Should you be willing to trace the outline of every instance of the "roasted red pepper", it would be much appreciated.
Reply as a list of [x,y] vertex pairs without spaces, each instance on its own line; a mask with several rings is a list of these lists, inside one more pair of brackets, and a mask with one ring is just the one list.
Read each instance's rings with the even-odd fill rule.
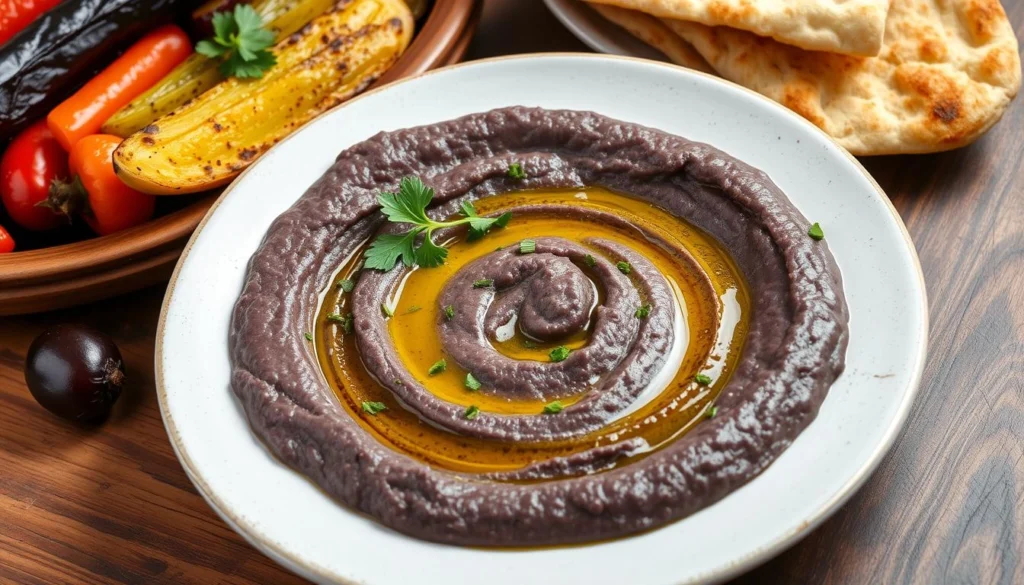
[[20,31],[26,27],[44,13],[58,4],[63,0],[0,0],[0,45],[5,43]]
[[0,254],[13,252],[15,248],[15,241],[6,230],[6,229],[0,226]]
[[48,198],[51,184],[55,179],[66,180],[68,176],[68,155],[53,136],[45,122],[40,121],[26,129],[11,142],[0,161],[0,199],[12,221],[29,230],[40,231],[52,229],[66,223],[65,219],[42,205]]

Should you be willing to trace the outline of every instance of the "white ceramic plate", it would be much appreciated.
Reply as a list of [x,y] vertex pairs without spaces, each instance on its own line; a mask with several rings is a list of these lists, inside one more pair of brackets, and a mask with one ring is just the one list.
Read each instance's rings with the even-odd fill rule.
[[[214,509],[256,547],[293,570],[316,581],[381,585],[443,585],[601,584],[662,585],[720,581],[774,555],[825,519],[866,479],[892,443],[908,412],[924,363],[927,324],[925,292],[916,254],[900,219],[883,193],[857,162],[812,125],[782,107],[745,89],[687,70],[656,62],[588,55],[546,55],[484,61],[443,69],[375,91],[328,113],[270,151],[235,182],[196,232],[172,279],[161,317],[156,353],[158,395],[167,431],[186,471]],[[642,535],[586,546],[524,551],[480,550],[432,544],[400,535],[333,502],[306,479],[274,460],[251,432],[229,388],[228,328],[230,314],[242,285],[247,262],[274,218],[286,209],[328,168],[337,152],[380,131],[438,122],[474,112],[513,105],[584,109],[708,142],[767,172],[808,218],[822,223],[843,275],[852,320],[846,371],[833,386],[816,420],[764,474],[714,505],[686,519]]]
[[602,53],[651,59],[668,62],[665,55],[633,36],[622,28],[607,20],[580,0],[544,0],[545,4],[558,20],[580,40],[591,48]]

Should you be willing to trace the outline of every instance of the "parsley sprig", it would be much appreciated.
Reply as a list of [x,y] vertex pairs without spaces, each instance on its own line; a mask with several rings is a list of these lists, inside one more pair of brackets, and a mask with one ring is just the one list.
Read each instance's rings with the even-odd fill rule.
[[214,34],[213,38],[200,41],[195,48],[198,53],[214,59],[222,59],[220,70],[225,77],[250,78],[261,78],[264,72],[276,64],[276,56],[268,49],[275,41],[274,33],[264,28],[262,20],[258,13],[248,4],[237,4],[232,11],[224,11],[215,13],[212,19]]
[[418,177],[406,177],[401,180],[399,193],[380,193],[377,198],[383,213],[391,223],[411,224],[411,228],[403,234],[382,234],[375,239],[365,253],[365,267],[385,271],[392,269],[400,261],[407,266],[436,267],[444,264],[448,251],[434,242],[432,236],[435,230],[469,224],[469,240],[479,239],[495,227],[504,228],[512,217],[509,212],[495,218],[480,217],[471,202],[463,202],[462,207],[463,218],[449,221],[436,221],[427,216],[426,211],[434,195],[434,189],[427,187]]

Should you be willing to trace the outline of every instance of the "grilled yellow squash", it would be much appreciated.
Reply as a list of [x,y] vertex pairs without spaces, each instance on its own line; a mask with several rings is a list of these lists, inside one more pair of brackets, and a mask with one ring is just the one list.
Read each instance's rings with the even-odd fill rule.
[[143,192],[165,195],[194,193],[226,184],[269,148],[319,114],[362,91],[385,72],[402,54],[412,38],[413,18],[404,0],[343,0],[295,34],[273,47],[278,61],[262,78],[251,80],[228,79],[126,139],[113,154],[115,170],[124,183]]
[[[155,120],[203,93],[224,79],[219,69],[219,62],[197,53],[193,54],[153,87],[115,113],[102,127],[102,132],[125,138],[147,126]],[[283,40],[334,4],[334,0],[258,0],[251,5],[268,28],[275,34],[276,42]]]

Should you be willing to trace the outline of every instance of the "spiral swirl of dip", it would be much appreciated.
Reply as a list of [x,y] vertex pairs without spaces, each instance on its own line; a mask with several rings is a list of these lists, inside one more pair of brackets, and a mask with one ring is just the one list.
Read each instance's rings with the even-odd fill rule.
[[[381,134],[344,151],[323,178],[273,224],[255,256],[234,313],[231,333],[232,383],[253,428],[275,455],[316,482],[335,498],[407,534],[435,541],[479,545],[546,545],[620,536],[678,519],[712,503],[760,473],[810,423],[843,364],[848,320],[839,272],[825,244],[807,237],[808,222],[764,174],[706,145],[587,112],[508,108],[429,126]],[[514,213],[510,227],[471,243],[458,227],[434,235],[451,248],[447,265],[436,269],[358,270],[361,252],[376,233],[394,233],[402,227],[383,223],[375,198],[412,173],[437,190],[431,217],[454,217],[464,201],[477,201],[482,214]],[[515,162],[527,169],[526,179],[511,179],[505,171]],[[351,293],[332,286],[342,276],[353,280]],[[302,335],[315,330],[313,345]]]

